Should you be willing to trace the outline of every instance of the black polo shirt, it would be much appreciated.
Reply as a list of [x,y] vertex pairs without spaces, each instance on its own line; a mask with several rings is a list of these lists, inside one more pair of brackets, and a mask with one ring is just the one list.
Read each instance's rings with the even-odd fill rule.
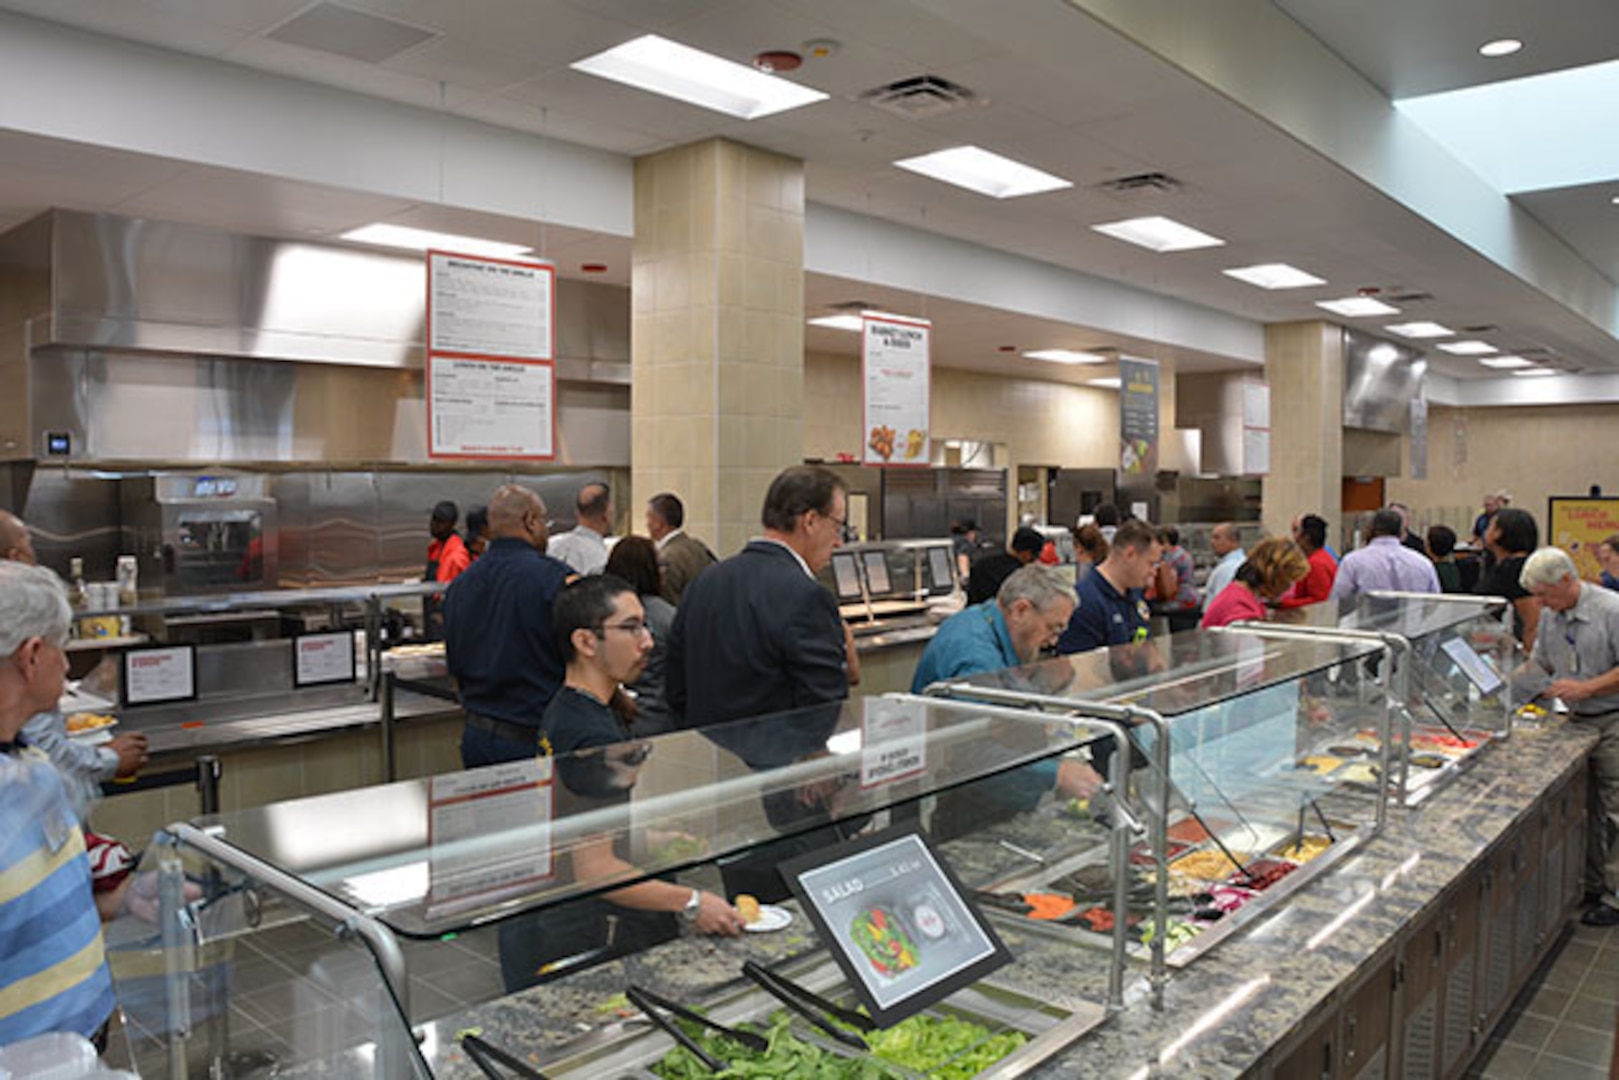
[[564,563],[542,554],[521,539],[501,538],[490,542],[483,555],[453,582],[444,600],[446,650],[449,669],[458,681],[462,706],[470,713],[540,730],[545,710],[562,682],[564,671],[554,639],[551,618],[554,602],[572,571]]

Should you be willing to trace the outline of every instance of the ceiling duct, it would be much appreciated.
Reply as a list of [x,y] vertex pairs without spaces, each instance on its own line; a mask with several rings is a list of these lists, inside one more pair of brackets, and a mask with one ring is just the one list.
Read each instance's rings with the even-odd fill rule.
[[1165,173],[1155,171],[1116,178],[1097,185],[1103,190],[1120,195],[1128,195],[1146,192],[1175,193],[1182,187],[1181,182]]
[[908,119],[928,119],[960,110],[972,105],[985,105],[987,101],[978,97],[973,91],[937,76],[925,74],[901,80],[863,93],[857,99],[892,114]]

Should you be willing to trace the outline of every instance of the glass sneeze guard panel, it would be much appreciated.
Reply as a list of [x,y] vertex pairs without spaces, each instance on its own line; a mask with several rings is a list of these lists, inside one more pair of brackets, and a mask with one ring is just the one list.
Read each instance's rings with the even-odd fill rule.
[[1058,755],[1099,734],[1071,720],[1032,723],[991,718],[971,704],[896,696],[867,699],[622,743],[594,750],[287,802],[212,818],[224,841],[361,910],[407,937],[431,937],[757,848],[772,841],[834,828],[854,832],[875,811]]

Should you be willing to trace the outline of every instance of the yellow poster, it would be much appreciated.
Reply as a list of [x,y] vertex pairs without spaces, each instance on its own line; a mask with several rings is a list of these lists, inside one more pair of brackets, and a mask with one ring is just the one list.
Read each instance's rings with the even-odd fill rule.
[[1599,542],[1619,532],[1619,498],[1552,497],[1549,501],[1547,541],[1567,551],[1574,560],[1582,578],[1593,582],[1599,579],[1601,569],[1595,558],[1594,548]]

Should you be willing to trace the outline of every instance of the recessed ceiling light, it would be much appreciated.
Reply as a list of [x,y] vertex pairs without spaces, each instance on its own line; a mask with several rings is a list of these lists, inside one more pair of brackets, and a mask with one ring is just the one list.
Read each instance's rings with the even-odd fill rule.
[[1454,331],[1437,323],[1429,321],[1418,321],[1409,323],[1389,325],[1385,327],[1385,331],[1409,338],[1422,339],[1445,337],[1453,335]]
[[569,65],[573,69],[743,119],[750,120],[826,100],[827,94],[656,35],[646,35]]
[[1070,365],[1106,363],[1109,358],[1100,354],[1056,348],[1028,351],[1021,354],[1026,358]]
[[1520,370],[1516,370],[1511,373],[1517,377],[1545,377],[1559,375],[1562,373],[1554,369],[1542,367],[1530,367]]
[[860,315],[852,314],[839,314],[814,318],[807,320],[809,325],[829,328],[846,331],[859,332],[863,330],[864,320]]
[[1092,386],[1100,388],[1117,390],[1121,388],[1122,382],[1121,377],[1105,377],[1087,380],[1086,384]]
[[1479,47],[1479,53],[1486,57],[1496,58],[1510,55],[1522,49],[1524,43],[1520,40],[1511,38],[1503,38],[1487,42]]
[[1615,205],[1619,205],[1619,193],[1610,198],[1610,202]]
[[1327,284],[1325,280],[1284,263],[1274,263],[1222,270],[1223,274],[1267,290],[1274,290],[1307,287]]
[[375,223],[342,233],[339,238],[348,241],[409,250],[424,251],[432,249],[477,256],[500,257],[532,256],[532,249],[526,245],[506,243],[385,223]]
[[1469,356],[1481,356],[1493,354],[1499,351],[1496,347],[1485,342],[1477,340],[1465,340],[1456,342],[1441,344],[1437,347],[1441,350],[1454,355]]
[[1226,244],[1223,240],[1163,216],[1149,216],[1090,226],[1094,231],[1162,253],[1220,246]]
[[1349,297],[1342,299],[1316,302],[1316,306],[1345,317],[1364,317],[1399,314],[1401,309],[1369,297]]
[[1499,356],[1481,357],[1478,362],[1484,366],[1502,370],[1525,368],[1532,366],[1531,362],[1517,355],[1501,355]]
[[893,162],[897,167],[999,199],[1016,197],[1069,188],[1072,182],[971,145],[952,148]]

